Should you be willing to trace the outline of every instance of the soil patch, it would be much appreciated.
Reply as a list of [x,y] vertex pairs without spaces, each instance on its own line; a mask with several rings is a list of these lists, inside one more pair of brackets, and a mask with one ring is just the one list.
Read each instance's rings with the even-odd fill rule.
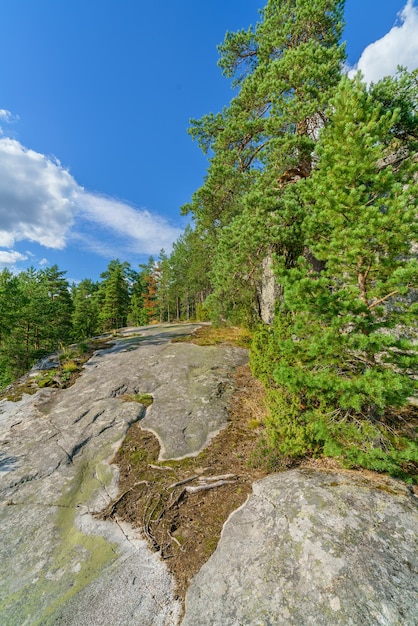
[[[264,391],[261,383],[253,378],[247,365],[238,368],[235,377],[236,392],[229,406],[229,423],[198,456],[176,461],[158,462],[159,448],[158,440],[152,433],[142,430],[139,422],[131,427],[124,442],[113,460],[120,470],[120,496],[100,515],[105,518],[114,517],[127,521],[133,526],[140,528],[152,547],[158,551],[175,577],[178,595],[183,599],[192,578],[215,550],[225,521],[232,512],[244,503],[252,489],[252,483],[267,474],[266,470],[258,466],[255,460],[259,441],[258,420],[255,416],[255,409],[261,416],[264,404]],[[195,493],[190,491],[200,487]]]

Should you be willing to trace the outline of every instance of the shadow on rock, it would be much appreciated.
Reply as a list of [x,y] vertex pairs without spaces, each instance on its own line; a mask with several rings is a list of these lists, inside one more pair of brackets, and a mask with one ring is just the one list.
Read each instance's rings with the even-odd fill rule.
[[0,453],[0,472],[8,472],[17,469],[18,458],[14,456],[8,456],[4,453]]

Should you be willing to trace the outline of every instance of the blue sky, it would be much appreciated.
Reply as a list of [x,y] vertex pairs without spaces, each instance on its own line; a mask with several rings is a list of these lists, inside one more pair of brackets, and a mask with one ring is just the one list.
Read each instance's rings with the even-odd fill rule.
[[[265,0],[47,0],[2,0],[0,27],[0,169],[0,267],[18,271],[32,264],[36,269],[56,263],[72,282],[88,277],[97,280],[112,258],[129,261],[133,267],[169,248],[183,230],[188,220],[180,215],[180,208],[203,182],[208,162],[187,133],[190,119],[221,110],[234,94],[217,66],[217,45],[223,41],[226,30],[234,31],[256,23]],[[347,43],[348,65],[361,68],[368,81],[393,72],[399,62],[414,70],[418,65],[418,0],[346,0],[344,39]]]

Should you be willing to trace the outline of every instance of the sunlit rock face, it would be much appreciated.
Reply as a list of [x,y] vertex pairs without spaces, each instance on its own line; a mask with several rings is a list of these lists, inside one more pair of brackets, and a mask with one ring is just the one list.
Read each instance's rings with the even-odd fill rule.
[[261,281],[258,290],[258,295],[260,311],[260,315],[263,322],[267,324],[271,324],[273,320],[276,300],[279,296],[281,291],[273,270],[273,260],[270,254],[263,259],[262,266]]
[[242,507],[231,515],[225,526],[217,550],[193,580],[186,599],[186,613],[182,626],[235,626],[239,624],[258,626],[263,624],[311,626],[356,626],[360,624],[393,626],[415,624],[418,616],[416,601],[418,586],[416,530],[418,526],[416,500],[403,485],[391,480],[372,481],[360,474],[293,470],[284,473],[272,475],[254,484],[253,493]]
[[[96,353],[85,365],[81,375],[69,389],[43,389],[16,402],[0,400],[0,526],[2,530],[0,549],[0,623],[15,626],[34,624],[69,626],[137,626],[173,626],[180,620],[181,606],[175,592],[174,582],[164,563],[148,546],[140,531],[119,523],[100,521],[93,514],[104,509],[118,493],[118,469],[109,463],[131,425],[139,420],[159,437],[163,459],[194,455],[228,422],[227,403],[233,389],[231,374],[236,366],[247,362],[247,350],[230,346],[201,347],[188,343],[170,343],[171,339],[190,334],[197,326],[168,324],[137,329],[115,340],[111,348]],[[151,411],[135,401],[122,401],[123,397],[143,393],[151,394],[154,400]]]

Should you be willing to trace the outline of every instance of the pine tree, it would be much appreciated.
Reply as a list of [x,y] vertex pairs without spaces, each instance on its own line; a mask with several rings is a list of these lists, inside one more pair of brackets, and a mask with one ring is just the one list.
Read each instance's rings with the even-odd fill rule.
[[159,317],[158,283],[159,275],[159,266],[155,261],[153,256],[150,256],[147,264],[140,264],[141,271],[140,274],[144,287],[143,294],[143,309],[145,314],[144,317],[147,323],[151,321],[156,321]]
[[71,331],[71,300],[68,283],[64,277],[65,272],[60,271],[56,265],[38,272],[33,266],[13,278],[8,272],[1,273],[0,286],[0,301],[4,300],[0,318],[0,366],[2,370],[0,378],[3,382],[19,376],[26,371],[41,357],[57,349],[60,343],[69,340]]
[[0,274],[0,389],[12,381],[16,373],[12,363],[10,345],[10,337],[16,324],[18,318],[20,307],[20,297],[18,283],[18,277],[13,275],[9,270],[5,269]]
[[388,428],[383,416],[387,409],[404,405],[417,386],[413,376],[418,364],[416,349],[410,338],[418,307],[413,301],[414,291],[418,286],[418,264],[411,247],[418,237],[417,216],[417,164],[415,158],[407,158],[395,166],[390,164],[390,138],[399,121],[399,109],[384,111],[358,77],[353,81],[344,77],[332,103],[331,122],[322,130],[316,152],[317,165],[310,178],[297,186],[300,200],[305,205],[306,215],[303,226],[305,244],[323,265],[321,271],[315,271],[302,256],[296,267],[287,271],[282,266],[281,275],[284,286],[284,302],[270,331],[264,330],[255,341],[252,365],[272,389],[270,435],[282,450],[296,454],[319,448],[328,454],[341,455],[350,463],[360,463],[372,468],[399,471],[400,464],[413,454],[412,448]]
[[53,349],[60,343],[66,343],[70,340],[72,332],[72,323],[71,319],[72,311],[72,301],[70,291],[70,286],[65,276],[66,272],[60,270],[56,264],[40,272],[39,278],[41,283],[44,284],[47,293],[48,301],[48,312],[47,314],[49,322],[46,331],[50,348]]
[[131,269],[129,271],[129,284],[130,302],[128,318],[128,325],[141,326],[147,324],[148,320],[147,313],[144,308],[144,295],[146,286],[143,274],[144,273]]
[[160,322],[164,322],[165,321],[170,322],[173,314],[174,307],[172,306],[171,295],[171,291],[173,278],[172,273],[172,268],[169,257],[166,255],[164,248],[160,252],[158,263],[159,270],[158,291]]
[[106,271],[101,274],[102,281],[97,292],[97,301],[99,305],[99,324],[102,331],[108,331],[120,328],[126,326],[130,302],[128,278],[127,274],[130,267],[128,262],[121,263],[118,258],[110,262]]
[[171,277],[170,287],[171,301],[171,307],[177,319],[187,319],[196,318],[203,321],[207,315],[205,301],[211,290],[210,277],[211,258],[206,239],[197,231],[188,226],[175,243],[170,258],[169,270]]
[[98,290],[98,284],[89,279],[84,279],[77,285],[72,288],[73,311],[72,314],[72,331],[74,340],[80,340],[91,337],[98,332],[98,304],[95,295]]
[[210,164],[204,185],[195,194],[191,204],[184,207],[184,211],[193,213],[198,231],[205,239],[213,267],[214,300],[222,304],[221,316],[237,318],[237,310],[245,319],[258,318],[257,292],[263,259],[274,252],[293,262],[303,247],[300,229],[303,215],[289,183],[309,176],[312,168],[311,156],[319,127],[326,121],[325,110],[340,78],[345,48],[339,44],[342,28],[343,0],[269,0],[261,15],[262,19],[254,29],[227,34],[220,48],[220,66],[238,92],[229,105],[218,115],[210,114],[194,122],[190,132],[210,158]]

